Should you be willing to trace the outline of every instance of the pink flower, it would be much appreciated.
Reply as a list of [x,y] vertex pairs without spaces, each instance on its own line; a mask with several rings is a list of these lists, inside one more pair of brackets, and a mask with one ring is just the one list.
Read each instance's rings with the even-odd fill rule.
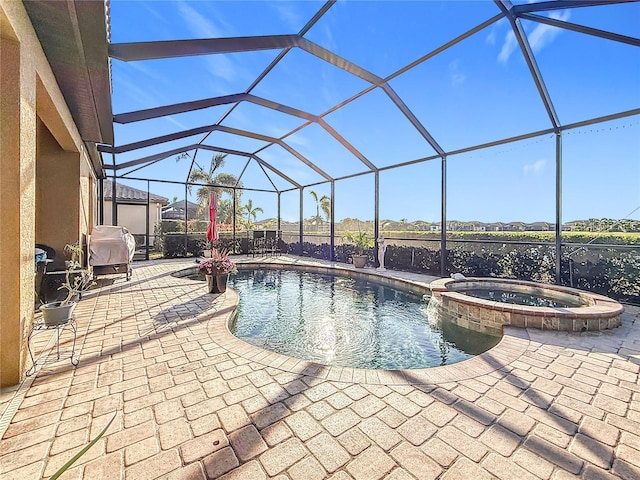
[[224,249],[220,251],[213,249],[212,252],[212,257],[198,264],[199,271],[205,274],[210,275],[229,274],[237,272],[237,266],[228,256],[228,251]]

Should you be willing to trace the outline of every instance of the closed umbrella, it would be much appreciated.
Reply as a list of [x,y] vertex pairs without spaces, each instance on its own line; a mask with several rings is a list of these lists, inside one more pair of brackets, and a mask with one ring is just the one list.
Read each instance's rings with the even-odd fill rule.
[[207,230],[207,239],[211,242],[217,241],[219,237],[216,220],[217,214],[217,194],[214,192],[212,192],[210,197],[209,212],[209,219],[210,221]]

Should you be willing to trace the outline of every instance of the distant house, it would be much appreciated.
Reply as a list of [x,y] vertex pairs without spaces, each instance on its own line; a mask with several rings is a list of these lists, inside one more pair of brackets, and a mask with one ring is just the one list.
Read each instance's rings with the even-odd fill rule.
[[[257,221],[256,220],[254,228],[256,230],[272,230],[276,229],[278,222],[277,218],[269,218]],[[325,222],[321,225],[321,230],[326,230],[330,228],[330,224]]]
[[547,222],[534,222],[526,225],[526,230],[531,231],[547,231],[552,230],[554,229],[554,225]]
[[489,223],[485,224],[485,227],[486,231],[503,231],[504,229],[504,224],[501,222],[491,222],[493,223]]
[[[143,190],[137,189],[116,181],[116,188],[117,220],[118,225],[126,227],[133,235],[146,235],[146,220],[147,192]],[[160,222],[162,218],[162,207],[167,205],[168,199],[164,197],[150,192],[149,197],[149,215],[148,222],[150,235],[153,235],[156,224]],[[113,189],[113,182],[110,180],[104,180],[103,188],[104,196],[104,225],[112,225]],[[150,245],[153,245],[153,237],[150,237]]]
[[463,231],[473,231],[475,230],[475,226],[473,222],[462,222],[459,226],[458,230]]
[[446,222],[446,227],[447,231],[458,231],[463,230],[462,226],[462,222],[454,220]]
[[206,220],[208,219],[206,211],[199,213],[201,214],[196,213],[199,205],[184,199],[167,205],[162,211],[162,220],[185,220],[185,210],[188,219],[194,219],[194,218]]
[[504,225],[504,231],[524,231],[525,229],[525,224],[522,222],[509,222]]

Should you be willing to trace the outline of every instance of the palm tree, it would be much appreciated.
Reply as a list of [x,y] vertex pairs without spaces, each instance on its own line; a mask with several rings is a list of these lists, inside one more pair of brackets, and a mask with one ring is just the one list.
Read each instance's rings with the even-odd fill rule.
[[253,221],[257,220],[257,212],[263,213],[263,209],[260,207],[254,207],[251,199],[248,199],[247,203],[242,207],[242,213],[247,215],[246,222],[247,231],[251,229],[254,226],[251,220],[253,217]]
[[[227,155],[220,153],[215,153],[211,159],[209,170],[207,171],[199,167],[191,171],[187,182],[200,183],[206,184],[198,188],[196,195],[198,205],[197,212],[200,214],[205,211],[209,205],[211,192],[215,192],[220,198],[223,193],[227,193],[231,196],[236,195],[236,205],[239,205],[241,192],[236,188],[241,188],[242,184],[235,175],[227,173],[221,173],[215,174],[216,170],[222,167]],[[224,217],[219,214],[220,223],[231,223],[232,208],[230,200],[219,202],[218,207],[220,213],[225,213]],[[228,202],[228,206],[223,204],[223,209],[220,208],[222,202]],[[191,192],[191,185],[188,185],[188,191]]]
[[323,220],[319,213],[321,208],[328,222],[331,214],[331,205],[330,198],[326,195],[321,196],[323,197],[318,197],[318,194],[312,190],[308,193],[310,193],[316,203],[316,215],[311,220],[316,223],[316,229],[318,229]]
[[392,222],[389,220],[383,220],[381,223],[379,228],[380,234],[381,236],[383,233],[383,231],[387,230],[392,226]]
[[328,222],[330,221],[331,213],[331,199],[327,195],[323,195],[320,199],[320,208],[323,212],[325,216],[326,221]]
[[[233,203],[232,199],[219,199],[218,202],[217,216],[219,223],[227,224],[231,224],[233,221],[234,212],[233,211]],[[240,194],[238,191],[236,194],[236,210],[235,214],[236,218],[241,217],[241,208],[239,200]]]

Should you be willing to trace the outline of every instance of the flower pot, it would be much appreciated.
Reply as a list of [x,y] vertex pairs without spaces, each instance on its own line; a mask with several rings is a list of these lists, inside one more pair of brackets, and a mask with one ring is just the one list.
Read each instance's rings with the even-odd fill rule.
[[219,274],[215,275],[205,275],[207,282],[208,289],[209,293],[223,293],[226,291],[226,287],[228,278],[228,274]]
[[366,264],[368,256],[364,255],[352,255],[352,261],[355,268],[363,268]]
[[65,304],[61,304],[62,302],[58,301],[56,302],[46,303],[40,307],[45,325],[49,326],[58,325],[68,322],[71,318],[77,302],[72,301]]

